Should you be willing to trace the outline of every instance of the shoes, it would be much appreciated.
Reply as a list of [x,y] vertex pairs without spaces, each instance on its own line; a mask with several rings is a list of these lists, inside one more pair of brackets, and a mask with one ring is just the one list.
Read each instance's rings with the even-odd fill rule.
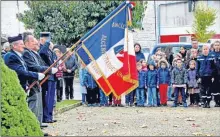
[[43,124],[39,127],[44,128],[48,127],[48,125],[45,125]]
[[172,106],[173,107],[177,107],[177,104],[174,103]]
[[49,134],[48,133],[44,133],[44,136],[49,136]]
[[215,104],[214,108],[215,107],[220,107],[220,105],[219,104]]
[[207,108],[207,103],[204,103],[203,106],[203,108]]
[[50,121],[43,121],[43,123],[53,123],[57,122],[57,120],[54,120]]
[[210,108],[210,103],[207,103],[206,108]]
[[185,107],[187,107],[187,103],[183,103],[183,107],[187,108]]

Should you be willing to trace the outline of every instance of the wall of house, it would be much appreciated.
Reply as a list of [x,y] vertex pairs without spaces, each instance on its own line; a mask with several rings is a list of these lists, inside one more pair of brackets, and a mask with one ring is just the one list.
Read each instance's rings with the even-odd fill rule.
[[11,36],[19,34],[17,33],[21,33],[25,31],[24,24],[18,21],[16,17],[16,14],[20,12],[21,13],[25,10],[29,9],[28,8],[24,1],[1,1],[1,34],[5,34]]

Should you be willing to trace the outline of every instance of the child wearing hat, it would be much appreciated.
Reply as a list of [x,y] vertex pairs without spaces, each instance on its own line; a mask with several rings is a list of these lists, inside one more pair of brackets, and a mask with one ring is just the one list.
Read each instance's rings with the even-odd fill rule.
[[157,90],[156,92],[157,84],[157,70],[154,68],[156,67],[154,61],[151,61],[149,64],[149,68],[146,75],[146,86],[148,91],[147,98],[147,103],[149,107],[156,107],[157,105],[157,94],[156,96],[157,92],[156,94]]
[[160,102],[162,106],[167,106],[167,93],[168,85],[170,85],[171,75],[170,77],[170,72],[168,66],[168,62],[164,59],[159,62],[159,67],[157,75],[157,87],[159,87],[160,98]]

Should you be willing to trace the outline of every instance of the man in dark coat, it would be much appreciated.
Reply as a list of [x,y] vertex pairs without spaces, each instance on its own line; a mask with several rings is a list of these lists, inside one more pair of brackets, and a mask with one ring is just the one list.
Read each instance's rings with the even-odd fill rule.
[[[51,74],[47,82],[44,83],[44,85],[42,85],[42,89],[43,93],[46,93],[45,98],[45,105],[42,107],[44,107],[43,120],[44,123],[52,123],[57,121],[55,120],[53,120],[53,112],[55,100],[55,96],[56,82],[54,74]],[[39,53],[41,57],[46,64],[47,66],[51,66],[55,61],[57,59],[55,54],[53,53],[52,48],[53,50],[53,45],[51,42],[51,37],[49,32],[42,32],[40,35],[40,48]]]
[[[14,70],[17,74],[21,85],[24,90],[26,90],[28,86],[30,80],[41,80],[46,76],[42,73],[39,73],[31,71],[28,70],[28,67],[24,60],[22,56],[23,50],[24,52],[24,45],[21,34],[17,36],[13,37],[8,37],[8,40],[9,42],[12,46],[12,50],[5,55],[4,58],[5,63],[10,69]],[[30,100],[30,99],[33,95],[33,90],[29,91],[27,91],[27,99],[28,105],[32,112],[37,116],[38,116],[38,106],[37,100]]]
[[4,59],[5,63],[8,67],[16,72],[20,81],[20,83],[24,90],[26,90],[27,86],[28,82],[27,84],[28,79],[32,79],[41,80],[45,77],[45,75],[41,73],[31,72],[33,71],[28,71],[28,70],[27,66],[22,57],[22,54],[24,50],[24,44],[22,40],[22,36],[20,35],[17,36],[8,38],[9,42],[12,46],[12,50],[5,55]]
[[[29,35],[24,36],[24,42],[26,47],[24,51],[23,56],[22,56],[27,65],[28,69],[28,70],[36,72],[44,72],[48,67],[41,63],[40,59],[41,59],[39,55],[35,49],[39,50],[38,42],[34,36],[29,34]],[[37,104],[38,103],[36,108],[32,108],[36,111],[40,113],[37,113],[37,117],[41,125],[41,127],[47,127],[46,125],[42,125],[43,113],[42,98],[42,94],[41,89],[39,83],[37,83],[31,90],[31,91],[33,95],[28,99],[29,101],[36,100]],[[52,68],[50,72],[51,73],[53,74],[57,72],[57,70],[56,68]],[[30,83],[35,82],[32,80],[30,80],[29,84]]]

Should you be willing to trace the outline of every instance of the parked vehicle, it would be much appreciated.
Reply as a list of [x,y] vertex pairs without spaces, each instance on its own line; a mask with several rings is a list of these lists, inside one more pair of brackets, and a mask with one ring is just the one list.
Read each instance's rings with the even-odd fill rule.
[[[192,48],[192,47],[191,43],[179,42],[175,43],[160,43],[155,45],[152,50],[149,56],[148,55],[148,60],[149,62],[151,55],[154,55],[159,47],[163,53],[164,51],[165,53],[169,52],[169,53],[171,52],[174,56],[179,52],[181,47],[185,47],[186,50],[188,50]],[[203,45],[207,45],[211,46],[210,45],[209,43],[199,43],[199,48],[202,48]]]
[[211,44],[214,43],[216,41],[220,41],[220,39],[210,39],[206,42]]
[[150,48],[144,47],[142,47],[142,52],[144,55],[147,62],[148,57],[150,54]]

